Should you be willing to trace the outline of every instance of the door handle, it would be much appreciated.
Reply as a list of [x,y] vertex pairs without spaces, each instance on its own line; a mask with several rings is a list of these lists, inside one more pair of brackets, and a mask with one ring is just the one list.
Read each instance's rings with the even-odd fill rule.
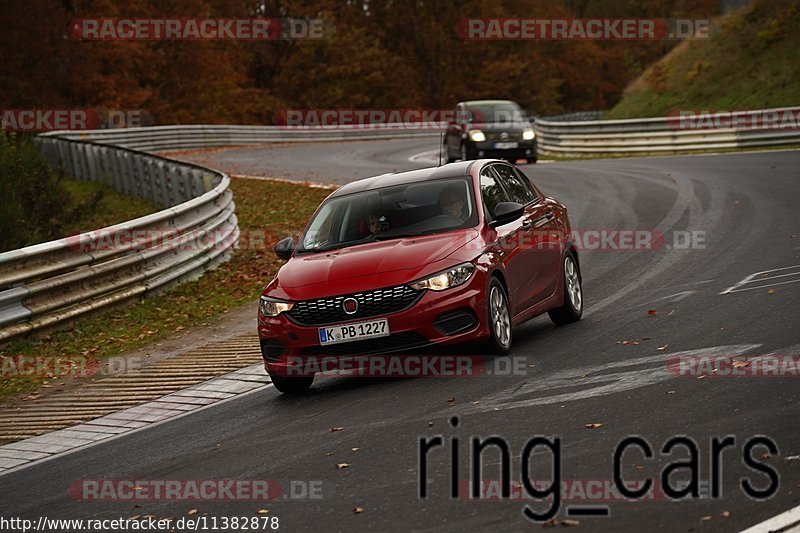
[[548,222],[554,218],[554,213],[550,212],[547,213],[547,214],[540,217],[533,222],[536,228],[540,227]]

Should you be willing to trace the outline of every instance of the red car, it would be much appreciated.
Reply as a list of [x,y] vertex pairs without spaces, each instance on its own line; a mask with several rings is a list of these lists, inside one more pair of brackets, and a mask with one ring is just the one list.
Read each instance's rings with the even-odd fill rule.
[[331,357],[343,358],[395,353],[406,354],[423,348],[467,341],[484,341],[489,352],[505,354],[511,349],[513,327],[546,311],[557,325],[580,320],[583,304],[578,254],[570,238],[571,230],[565,206],[542,193],[517,166],[494,160],[477,160],[406,172],[386,174],[350,183],[333,192],[316,210],[297,244],[291,237],[276,243],[275,253],[287,261],[263,291],[258,311],[258,330],[265,367],[279,392],[302,392],[313,384],[314,372],[298,374],[293,366],[308,358]]

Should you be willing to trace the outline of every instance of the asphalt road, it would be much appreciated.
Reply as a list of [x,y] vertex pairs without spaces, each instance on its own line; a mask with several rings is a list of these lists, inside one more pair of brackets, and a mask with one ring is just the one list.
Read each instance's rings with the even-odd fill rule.
[[[667,370],[667,360],[682,352],[710,355],[798,354],[799,269],[782,270],[765,277],[784,276],[720,295],[753,273],[800,265],[800,216],[800,151],[710,156],[587,161],[523,167],[543,189],[566,204],[577,230],[657,230],[666,237],[662,249],[634,251],[586,250],[581,255],[586,307],[582,322],[555,328],[544,315],[517,329],[511,358],[524,358],[525,375],[462,378],[370,379],[319,378],[308,397],[284,397],[269,387],[188,416],[4,476],[0,488],[1,514],[27,517],[110,518],[149,515],[178,518],[197,508],[197,516],[253,516],[258,508],[268,508],[283,530],[344,531],[519,531],[536,526],[522,515],[527,501],[469,501],[449,496],[451,436],[460,438],[457,478],[470,478],[469,438],[498,435],[510,443],[513,479],[520,479],[522,449],[528,439],[560,437],[561,480],[612,480],[612,452],[626,436],[639,435],[650,443],[656,456],[646,460],[635,448],[625,455],[622,473],[627,479],[657,478],[670,462],[686,458],[686,447],[677,447],[670,456],[658,452],[674,436],[687,436],[697,443],[702,494],[710,478],[711,438],[733,435],[736,442],[721,455],[721,497],[679,501],[650,500],[600,502],[579,497],[562,503],[557,519],[565,519],[566,505],[609,504],[611,517],[574,517],[580,530],[734,531],[748,527],[800,504],[800,377],[680,377]],[[423,140],[299,145],[217,152],[205,161],[234,172],[336,182],[424,164],[407,158],[433,148]],[[280,500],[268,505],[251,502],[88,502],[71,499],[66,490],[75,479],[146,479],[244,478],[278,480],[286,490],[292,481],[322,481],[322,499]],[[770,484],[767,475],[743,464],[746,442],[759,434],[776,442],[779,451],[766,456],[764,447],[752,449],[752,457],[776,471],[781,481],[776,493],[764,502],[748,497],[738,483],[743,476],[760,489]],[[428,497],[420,499],[418,439],[442,435],[446,446],[430,451]],[[546,478],[555,457],[540,447],[533,460],[535,476]],[[499,479],[500,454],[492,450],[483,457],[483,478]],[[679,249],[684,232],[701,232],[693,248]],[[455,414],[461,420],[456,430],[447,421]],[[531,505],[540,512],[552,504],[547,501]],[[674,479],[688,479],[685,467]]]

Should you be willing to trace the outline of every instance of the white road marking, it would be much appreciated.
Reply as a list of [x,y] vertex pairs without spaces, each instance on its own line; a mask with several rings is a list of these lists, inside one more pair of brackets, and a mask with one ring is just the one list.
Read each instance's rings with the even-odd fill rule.
[[[408,161],[415,163],[427,163],[435,165],[439,165],[439,160],[440,150],[427,150],[413,155],[408,158]],[[537,163],[541,164],[554,163],[556,160],[544,159],[539,159]],[[446,151],[441,151],[441,163],[445,165],[447,157]]]
[[668,296],[660,297],[652,301],[654,302],[664,300],[668,300],[670,303],[677,302],[695,293],[695,290],[690,290],[688,291],[684,291],[674,294]]
[[755,525],[741,532],[742,533],[795,533],[800,531],[800,505],[763,522]]
[[[758,348],[761,344],[736,345],[720,346],[627,359],[590,366],[563,370],[541,379],[535,379],[525,383],[520,387],[497,392],[481,400],[480,404],[467,408],[466,412],[486,412],[498,408],[502,410],[583,400],[651,385],[678,376],[668,370],[666,362],[670,359],[680,357],[713,356],[730,356],[741,355]],[[645,368],[612,373],[604,373],[609,370],[626,368],[648,364]],[[583,386],[581,390],[557,393],[557,389],[572,389]],[[550,393],[544,396],[536,396],[537,393]]]
[[[800,264],[792,266],[758,272],[750,275],[738,282],[733,286],[719,293],[721,295],[748,290],[767,288],[774,286],[800,282]],[[746,285],[786,277],[796,277],[796,279],[763,285],[745,287]],[[783,272],[790,271],[785,273],[772,276],[764,276],[776,272]]]
[[[414,163],[427,163],[438,164],[440,151],[438,150],[429,150],[413,155],[407,159]],[[442,155],[442,162],[445,163],[446,161],[446,155],[443,150]]]

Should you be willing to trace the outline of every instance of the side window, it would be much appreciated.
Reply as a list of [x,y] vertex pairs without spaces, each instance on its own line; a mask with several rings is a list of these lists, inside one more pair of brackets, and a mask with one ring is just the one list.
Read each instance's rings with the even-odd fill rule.
[[525,205],[534,200],[535,196],[528,184],[526,180],[522,179],[510,165],[497,164],[493,166],[499,175],[502,183],[509,192],[512,201]]
[[521,169],[514,167],[512,169],[522,182],[531,192],[534,198],[538,198],[538,194],[533,186],[532,181]]
[[508,197],[505,191],[497,180],[496,175],[488,165],[482,171],[480,175],[480,185],[483,201],[490,217],[494,219],[494,211],[497,204],[503,202],[509,201]]

